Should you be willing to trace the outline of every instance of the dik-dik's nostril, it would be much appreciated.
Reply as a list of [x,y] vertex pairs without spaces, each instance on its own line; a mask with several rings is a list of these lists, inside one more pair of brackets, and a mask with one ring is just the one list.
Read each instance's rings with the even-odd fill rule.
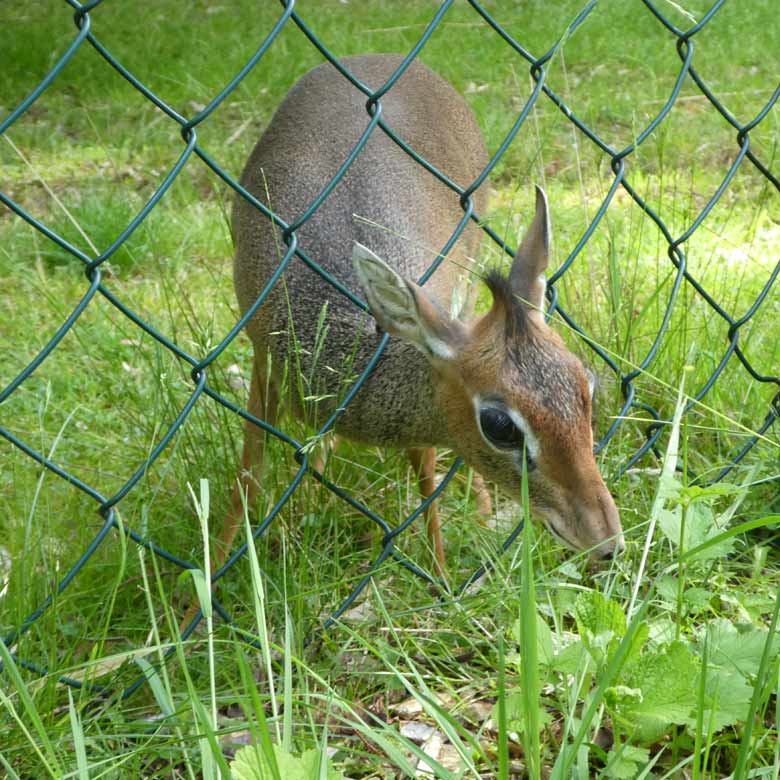
[[599,549],[601,554],[600,557],[605,560],[618,558],[625,550],[625,543],[622,534],[617,539],[611,540],[603,544]]

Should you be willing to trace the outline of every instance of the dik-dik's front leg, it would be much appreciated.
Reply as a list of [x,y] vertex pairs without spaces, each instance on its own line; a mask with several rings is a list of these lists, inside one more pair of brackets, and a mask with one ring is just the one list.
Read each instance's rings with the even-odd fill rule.
[[[265,443],[267,434],[263,429],[250,421],[246,421],[244,427],[244,440],[241,467],[233,489],[230,512],[225,519],[214,555],[214,569],[221,567],[230,554],[236,537],[244,522],[244,501],[247,507],[252,507],[261,483],[264,460]],[[275,426],[278,410],[278,390],[259,367],[260,361],[256,354],[253,366],[247,411],[253,416]]]
[[[436,487],[435,474],[436,452],[435,448],[409,448],[407,453],[415,473],[418,476],[420,491],[425,499],[432,495]],[[445,556],[441,531],[441,525],[438,510],[437,501],[433,501],[425,511],[427,530],[429,541],[434,554],[436,572],[440,576],[445,576]]]
[[492,515],[493,510],[491,493],[482,475],[477,472],[473,472],[472,483],[472,487],[475,497],[477,511],[484,521]]
[[[414,471],[418,478],[420,490],[424,498],[430,497],[436,488],[435,474],[436,452],[435,448],[409,448],[407,453]],[[437,501],[433,501],[425,512],[429,541],[434,554],[436,571],[439,576],[445,576],[446,563]],[[478,511],[484,518],[492,513],[492,504],[491,497],[483,478],[475,472],[472,481],[472,486],[475,493]]]

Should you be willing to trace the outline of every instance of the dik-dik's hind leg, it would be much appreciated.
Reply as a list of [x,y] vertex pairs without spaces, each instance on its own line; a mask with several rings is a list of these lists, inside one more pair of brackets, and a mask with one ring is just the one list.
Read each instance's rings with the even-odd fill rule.
[[[419,480],[420,490],[424,498],[428,498],[435,491],[435,474],[436,452],[435,448],[411,448],[406,451]],[[445,570],[445,558],[437,502],[435,501],[430,504],[425,513],[428,537],[434,553],[436,570],[439,575],[444,576]]]
[[338,447],[342,438],[337,434],[330,434],[327,438],[318,448],[317,452],[311,463],[312,467],[321,474],[323,473],[328,460]]
[[[230,512],[225,519],[214,555],[214,565],[217,569],[223,564],[229,555],[236,537],[244,522],[244,496],[248,507],[252,506],[261,482],[263,468],[266,433],[262,428],[247,420],[244,426],[244,440],[241,467],[233,488]],[[278,391],[273,382],[269,382],[264,371],[260,370],[259,365],[264,355],[256,356],[254,360],[247,411],[255,417],[265,421],[272,425],[276,423],[279,399]]]

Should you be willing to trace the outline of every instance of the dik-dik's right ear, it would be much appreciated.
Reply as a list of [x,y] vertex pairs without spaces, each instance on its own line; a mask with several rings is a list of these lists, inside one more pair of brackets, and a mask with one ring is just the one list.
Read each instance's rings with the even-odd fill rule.
[[353,250],[352,259],[354,267],[364,291],[371,313],[384,330],[413,344],[433,361],[448,361],[454,358],[465,338],[464,327],[460,322],[450,319],[436,301],[421,287],[403,278],[368,248],[356,242]]
[[551,231],[548,202],[544,190],[536,185],[536,206],[534,219],[517,251],[509,276],[513,293],[522,300],[530,311],[541,312],[543,308],[546,285],[544,275],[549,262]]

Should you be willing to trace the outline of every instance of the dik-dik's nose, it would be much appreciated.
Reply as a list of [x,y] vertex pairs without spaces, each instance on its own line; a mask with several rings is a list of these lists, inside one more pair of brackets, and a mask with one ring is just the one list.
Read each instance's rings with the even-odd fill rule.
[[593,557],[599,559],[612,559],[620,555],[625,549],[625,543],[620,520],[619,512],[609,491],[605,487],[599,492],[595,513],[599,518],[599,528],[603,541],[593,550]]
[[580,499],[577,509],[580,549],[589,550],[591,559],[598,560],[614,558],[624,551],[625,545],[619,513],[611,494],[599,476],[599,483],[586,499]]
[[625,551],[625,543],[622,532],[615,538],[607,541],[599,545],[594,551],[592,557],[599,560],[606,560],[616,558]]

